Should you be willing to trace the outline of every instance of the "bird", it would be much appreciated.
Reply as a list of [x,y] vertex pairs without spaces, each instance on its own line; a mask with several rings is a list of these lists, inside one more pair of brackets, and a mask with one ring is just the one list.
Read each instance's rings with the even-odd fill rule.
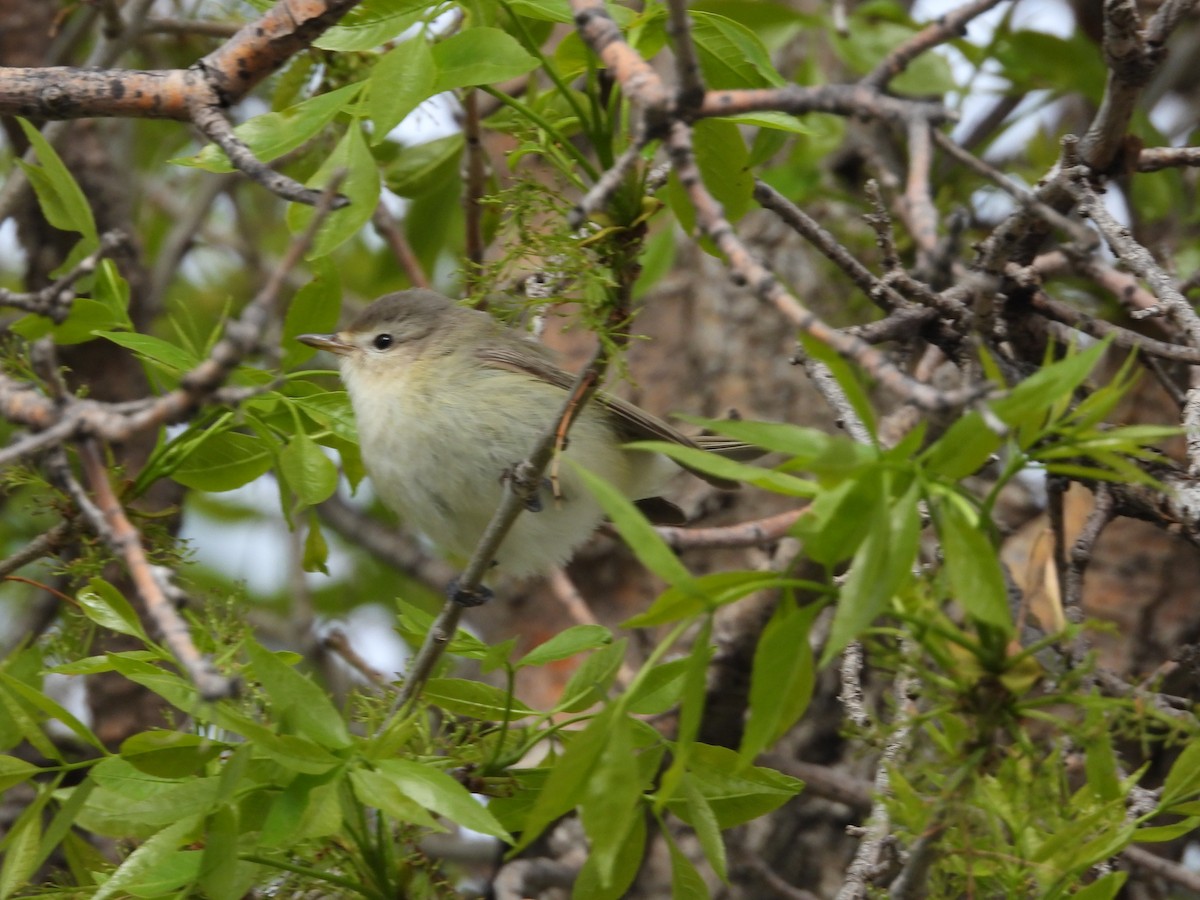
[[[417,288],[381,296],[336,334],[300,334],[300,342],[335,354],[355,416],[364,466],[380,499],[409,526],[424,534],[442,554],[455,563],[469,558],[502,499],[506,473],[527,456],[558,417],[575,377],[561,368],[551,349],[482,311],[466,307],[432,290]],[[661,454],[625,448],[627,442],[651,439],[714,452],[735,459],[748,459],[761,453],[747,444],[710,435],[689,438],[663,420],[615,396],[600,392],[575,415],[563,455],[599,476],[661,519],[681,523],[682,512],[659,495],[665,484],[684,467]],[[603,520],[603,510],[572,466],[557,467],[557,485],[544,482],[498,548],[488,579],[501,573],[518,578],[543,573],[566,563]],[[735,490],[738,484],[696,469],[689,470],[720,489]]]

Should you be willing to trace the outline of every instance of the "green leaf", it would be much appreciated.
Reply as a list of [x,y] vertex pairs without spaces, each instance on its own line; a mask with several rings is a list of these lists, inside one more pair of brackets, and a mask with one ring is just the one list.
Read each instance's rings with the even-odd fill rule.
[[683,585],[692,582],[691,575],[636,506],[611,484],[567,459],[569,463],[596,499],[623,539],[643,565],[670,585]]
[[87,253],[98,245],[99,239],[95,221],[86,196],[58,154],[37,128],[19,116],[17,120],[38,159],[40,166],[32,166],[21,160],[16,160],[27,176],[37,196],[42,213],[53,227],[61,230],[78,232],[83,236]]
[[611,631],[602,625],[585,624],[571,627],[555,635],[532,650],[515,663],[515,668],[533,667],[568,658],[582,652],[595,649],[611,644],[613,639]]
[[958,481],[978,471],[1000,447],[1002,439],[987,423],[981,413],[973,410],[958,418],[935,443],[922,454],[922,461],[929,472],[950,481]]
[[1071,354],[1052,364],[1046,365],[1014,387],[1007,395],[991,402],[992,411],[1003,421],[1015,429],[1041,420],[1048,408],[1069,395],[1084,382],[1111,342],[1106,339],[1081,352]]
[[[317,838],[336,833],[344,826],[340,796],[346,771],[338,770],[322,775],[297,775],[283,791],[276,795],[262,824],[261,843],[268,847],[279,847],[292,845],[301,840]],[[377,809],[381,807],[377,791],[369,792],[370,802]],[[388,788],[394,792],[394,787],[388,783]]]
[[1185,836],[1193,834],[1200,825],[1200,816],[1192,816],[1167,825],[1146,827],[1138,829],[1134,832],[1133,838],[1136,843],[1161,843],[1173,841]]
[[207,817],[204,830],[204,847],[200,865],[199,882],[208,897],[240,897],[245,891],[237,889],[242,879],[239,875],[238,847],[240,831],[238,809],[230,804],[224,804]]
[[323,50],[349,52],[370,50],[398,36],[423,17],[430,5],[429,0],[364,0],[340,19],[338,23],[316,39],[312,45]]
[[333,750],[344,749],[352,743],[342,717],[323,690],[256,642],[250,640],[246,645],[246,652],[253,668],[254,675],[270,698],[274,708],[286,724],[323,747]]
[[64,761],[63,755],[54,742],[47,737],[40,724],[40,720],[30,713],[28,706],[17,699],[26,697],[30,691],[37,693],[34,689],[5,672],[0,670],[0,688],[6,687],[10,689],[0,689],[0,721],[4,727],[3,739],[5,747],[15,746],[22,738],[46,758],[57,761]]
[[316,442],[304,432],[297,431],[279,453],[279,470],[298,499],[305,506],[314,506],[329,498],[337,488],[338,478],[337,467]]
[[765,749],[785,734],[806,710],[811,699],[815,682],[815,663],[809,641],[809,630],[823,604],[812,604],[800,609],[787,594],[781,597],[756,647],[752,669],[748,716],[739,753],[742,764],[749,764]]
[[876,467],[819,494],[796,524],[793,531],[803,541],[805,554],[815,561],[828,567],[832,567],[855,554],[873,529],[879,532],[876,540],[882,540],[882,524],[874,520],[883,510],[883,476],[880,468]]
[[467,791],[465,787],[446,773],[430,766],[403,759],[388,759],[377,762],[378,770],[393,781],[404,794],[423,806],[467,828],[512,843],[512,838],[489,811]]
[[671,861],[671,896],[677,898],[694,898],[694,900],[709,900],[711,896],[706,883],[688,857],[680,851],[668,829],[664,827],[659,830],[667,842]]
[[692,469],[730,480],[743,482],[770,491],[788,496],[805,497],[815,496],[820,488],[814,482],[770,469],[738,462],[705,450],[662,441],[640,441],[624,445],[626,448],[663,454]]
[[93,297],[78,297],[73,301],[67,318],[57,326],[48,318],[32,314],[24,316],[12,324],[11,330],[30,341],[50,334],[58,345],[71,345],[90,341],[108,329],[133,329],[128,315],[129,287],[111,260],[101,260],[92,282]]
[[281,343],[284,353],[280,368],[289,369],[309,358],[316,353],[316,349],[295,340],[298,335],[308,333],[327,333],[335,331],[338,325],[341,302],[341,283],[338,269],[326,259],[313,260],[313,278],[296,293],[288,306],[284,321]]
[[628,644],[628,639],[622,638],[602,648],[589,656],[575,671],[564,688],[555,709],[564,712],[578,712],[605,699],[620,670]]
[[1193,738],[1185,747],[1173,764],[1164,781],[1159,807],[1168,811],[1172,806],[1200,795],[1200,738]]
[[17,784],[30,780],[41,772],[40,768],[13,756],[0,756],[0,793]]
[[387,188],[396,195],[407,198],[417,198],[435,193],[447,186],[454,187],[459,182],[460,163],[464,147],[464,138],[460,132],[445,137],[401,148],[395,160],[384,168],[383,174]]
[[707,701],[707,682],[709,663],[713,654],[712,637],[713,619],[711,615],[705,618],[689,652],[680,706],[679,721],[671,765],[663,775],[655,795],[655,812],[659,812],[662,808],[676,793],[688,767]]
[[719,824],[714,810],[693,779],[685,778],[681,787],[681,792],[686,804],[688,819],[711,866],[722,881],[728,883],[727,857],[724,843],[721,837]]
[[38,851],[41,841],[41,820],[40,809],[41,803],[36,807],[29,807],[8,830],[5,836],[5,848],[3,866],[0,870],[0,897],[5,900],[22,887],[26,886],[38,867]]
[[508,0],[507,6],[515,13],[535,20],[568,24],[573,21],[573,15],[567,0]]
[[120,747],[120,755],[140,771],[159,778],[178,779],[198,773],[205,764],[228,749],[226,744],[199,735],[182,732],[161,730],[138,732],[125,740]]
[[95,331],[94,335],[131,350],[142,359],[155,365],[170,374],[181,374],[195,368],[201,361],[196,355],[186,348],[150,335],[132,332]]
[[[329,213],[321,223],[307,258],[313,260],[329,254],[355,235],[372,216],[379,201],[381,187],[379,171],[365,140],[362,128],[355,122],[347,130],[333,151],[306,184],[310,188],[323,189],[336,173],[344,171],[346,175],[340,186],[340,192],[350,201],[348,206]],[[314,214],[313,207],[294,203],[289,205],[286,214],[287,225],[294,234],[306,229]]]
[[997,551],[989,537],[990,530],[977,511],[970,508],[963,499],[952,495],[942,495],[935,504],[937,532],[943,548],[945,569],[954,600],[974,619],[999,629],[1007,635],[1013,628],[1008,602],[1007,591]]
[[918,484],[914,481],[904,496],[888,505],[894,479],[891,473],[884,472],[869,482],[878,491],[876,507],[862,513],[866,517],[868,533],[853,557],[846,579],[838,596],[838,605],[821,661],[823,666],[867,628],[886,608],[901,586],[910,580],[919,547],[920,519]]
[[371,144],[378,144],[386,140],[390,132],[422,102],[434,94],[438,74],[432,51],[423,32],[385,53],[375,64],[368,82],[367,112],[375,127]]
[[1119,871],[1106,873],[1089,884],[1082,887],[1071,895],[1076,900],[1115,900],[1128,877],[1129,872]]
[[654,667],[638,682],[637,686],[627,697],[625,703],[627,711],[635,715],[657,715],[667,711],[677,703],[682,693],[689,661],[686,657],[666,662]]
[[[778,141],[775,145],[776,151],[786,143],[786,134],[808,135],[814,131],[810,125],[790,114],[767,110],[722,117],[721,118],[736,125],[757,127],[783,133],[776,136]],[[765,152],[765,149],[756,147],[751,153],[751,158],[747,161],[752,168],[775,154]]]
[[644,788],[636,760],[629,719],[618,714],[613,720],[603,747],[587,780],[580,804],[580,818],[589,841],[591,857],[600,887],[612,887],[616,879],[616,870],[621,851],[641,804]]
[[106,900],[121,893],[128,887],[140,881],[166,858],[191,839],[199,824],[199,817],[187,816],[166,826],[140,845],[101,886],[92,896],[92,900]]
[[574,807],[586,794],[588,781],[607,743],[614,714],[612,707],[608,707],[595,716],[584,729],[573,736],[561,755],[556,761],[520,831],[521,835],[515,847],[516,851],[522,850],[535,840],[547,826]]
[[786,454],[793,460],[786,468],[808,470],[824,476],[845,475],[877,459],[880,452],[875,448],[860,444],[847,438],[827,434],[817,429],[781,423],[746,421],[726,419],[711,419],[689,416],[679,416],[685,421],[702,426],[714,432],[747,442],[768,451]]
[[572,887],[572,900],[620,900],[626,896],[645,858],[647,828],[644,815],[635,815],[632,820],[622,843],[617,851],[610,878],[606,884],[602,881],[595,854],[588,855]]
[[149,640],[133,608],[121,593],[113,586],[102,579],[95,577],[89,580],[87,588],[78,592],[76,596],[82,612],[92,621],[113,631],[139,638],[145,643]]
[[[364,86],[360,81],[308,99],[281,112],[271,112],[252,118],[235,129],[236,136],[251,149],[255,157],[265,162],[273,160],[297,148],[313,137],[342,110],[349,107]],[[214,144],[210,144],[193,157],[173,159],[172,163],[200,168],[210,172],[222,173],[235,171],[223,151]]]
[[413,824],[435,831],[447,830],[441,825],[415,800],[404,793],[392,778],[382,772],[357,768],[350,771],[350,780],[357,798],[365,806],[377,809],[400,822]]
[[302,569],[307,572],[320,572],[329,575],[327,564],[329,549],[317,514],[311,513],[308,518],[302,557]]
[[720,608],[757,591],[779,588],[794,588],[825,592],[830,590],[823,585],[796,579],[790,579],[770,571],[727,571],[701,576],[683,586],[670,588],[658,597],[648,610],[625,621],[621,626],[627,628],[643,628],[677,621]]
[[[727,219],[734,225],[753,205],[754,178],[748,167],[749,155],[741,130],[732,122],[720,119],[705,119],[695,123],[693,143],[696,161],[705,187],[722,206]],[[672,172],[668,197],[681,224],[689,233],[695,228],[695,215],[693,207],[677,177]]]
[[[10,675],[6,672],[0,670],[0,680],[9,691],[48,720],[56,720],[73,733],[82,742],[104,753],[108,751],[90,729],[69,711],[44,692]],[[57,754],[50,758],[58,758]]]
[[451,713],[485,721],[502,721],[507,718],[519,718],[534,714],[534,710],[499,688],[479,682],[453,678],[430,678],[422,690],[422,697],[430,703]]
[[744,25],[724,16],[693,9],[689,12],[692,23],[692,36],[707,88],[714,90],[753,88],[780,87],[787,82],[774,67],[769,53],[757,35]]
[[259,437],[232,431],[204,434],[202,439],[170,474],[173,479],[190,488],[215,492],[232,490],[258,478],[270,469],[274,461],[272,450]]
[[[744,823],[776,809],[803,789],[803,782],[767,768],[759,767],[741,767],[736,753],[726,748],[698,743],[693,746],[692,760],[685,781],[691,780],[700,793],[708,802],[722,830]],[[669,805],[672,812],[691,825],[692,820],[687,803],[677,796]]]
[[490,27],[473,27],[460,32],[435,45],[431,51],[438,71],[436,92],[509,80],[526,74],[539,66],[538,60],[527,52],[516,39],[501,29]]

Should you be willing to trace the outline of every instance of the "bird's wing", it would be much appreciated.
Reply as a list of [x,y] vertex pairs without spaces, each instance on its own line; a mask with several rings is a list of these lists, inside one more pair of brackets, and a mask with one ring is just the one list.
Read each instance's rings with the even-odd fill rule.
[[[751,445],[714,436],[702,436],[698,441],[688,437],[661,419],[620,398],[598,391],[595,397],[613,416],[620,436],[627,440],[660,440],[695,449],[707,450],[731,459],[753,458],[759,455]],[[526,355],[504,346],[486,346],[479,351],[479,358],[484,364],[525,373],[567,391],[574,383],[575,377],[551,363],[544,351]],[[736,483],[684,465],[686,469],[714,486],[724,490],[736,490],[740,486]]]

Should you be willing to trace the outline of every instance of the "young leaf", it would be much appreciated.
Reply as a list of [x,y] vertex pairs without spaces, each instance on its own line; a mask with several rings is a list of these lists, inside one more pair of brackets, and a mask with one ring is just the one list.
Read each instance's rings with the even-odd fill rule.
[[571,627],[555,635],[532,650],[515,663],[516,668],[535,667],[570,657],[582,652],[599,648],[613,642],[611,630],[600,625],[585,624]]
[[198,827],[201,818],[194,816],[186,816],[163,828],[143,843],[126,858],[118,868],[103,884],[97,892],[91,895],[92,900],[103,900],[120,895],[126,888],[139,882],[168,856],[189,840]]
[[725,458],[708,451],[660,441],[640,441],[625,445],[627,448],[663,454],[689,467],[727,480],[743,482],[770,491],[788,496],[811,497],[817,494],[819,487],[813,482],[771,469],[750,465]]
[[218,492],[232,490],[250,482],[267,472],[275,461],[270,447],[259,437],[232,431],[225,431],[191,436],[196,444],[170,474],[173,479],[186,486],[199,490]]
[[279,469],[300,502],[306,506],[314,506],[329,498],[336,489],[338,478],[337,468],[316,442],[304,432],[298,430],[279,453]]
[[685,778],[681,787],[681,792],[686,804],[688,819],[711,866],[722,881],[728,883],[727,859],[725,846],[720,833],[720,826],[710,804],[693,779]]
[[18,117],[17,121],[37,156],[40,166],[33,166],[18,160],[33,187],[43,214],[51,225],[60,230],[78,232],[83,236],[88,253],[98,244],[99,238],[94,218],[86,196],[51,144],[29,121]]
[[476,27],[466,29],[433,46],[432,54],[438,73],[435,92],[504,81],[519,77],[538,67],[538,60],[527,52],[515,38],[500,29],[491,27]]
[[135,637],[148,644],[149,640],[134,609],[125,598],[114,586],[100,578],[95,577],[89,580],[87,588],[78,592],[76,597],[81,609],[88,618],[100,625],[113,631]]
[[611,887],[616,879],[616,868],[621,849],[640,807],[644,788],[637,764],[628,718],[616,715],[609,730],[608,738],[589,776],[580,806],[580,816],[589,844],[599,883],[603,887]]
[[378,144],[385,140],[390,132],[422,102],[433,95],[438,75],[437,67],[425,33],[419,33],[381,56],[375,64],[368,82],[367,112],[375,127],[371,144]]
[[815,663],[809,641],[809,630],[822,604],[812,604],[800,609],[786,593],[780,600],[756,647],[752,670],[748,715],[739,755],[742,765],[749,764],[764,750],[790,729],[804,712],[811,698],[815,681]]
[[620,669],[628,643],[628,638],[622,638],[591,654],[575,671],[564,688],[555,709],[564,712],[577,712],[604,700]]
[[280,368],[289,369],[311,357],[317,350],[295,340],[298,335],[308,333],[327,333],[336,330],[338,322],[341,303],[341,285],[338,269],[326,259],[312,260],[313,278],[296,293],[287,307],[281,339],[284,354]]
[[341,714],[336,710],[323,690],[256,642],[247,641],[246,651],[253,668],[254,675],[269,696],[277,714],[300,734],[305,736],[327,749],[336,750],[348,747],[351,741]]
[[[321,224],[307,257],[311,261],[327,255],[354,236],[371,217],[379,201],[381,185],[378,167],[368,148],[361,125],[354,121],[337,145],[306,184],[310,188],[323,189],[336,173],[344,171],[346,175],[339,190],[351,201],[348,206],[330,213]],[[302,204],[290,204],[285,215],[288,226],[295,233],[303,231],[308,225],[314,213],[313,208]]]
[[567,461],[596,499],[634,554],[645,566],[669,584],[679,586],[690,584],[693,578],[687,570],[634,504],[610,484],[598,476],[582,468],[568,459]]
[[422,697],[430,703],[451,713],[485,721],[501,721],[507,718],[519,718],[534,714],[534,710],[499,688],[481,682],[452,678],[430,678],[422,690]]
[[[236,136],[250,148],[256,158],[265,162],[273,160],[304,144],[353,102],[364,86],[361,81],[312,97],[281,112],[272,112],[252,118],[235,128]],[[194,156],[171,160],[174,164],[197,167],[211,172],[222,173],[235,171],[223,151],[213,143]]]
[[555,763],[520,830],[521,836],[513,850],[518,851],[532,843],[548,825],[577,805],[585,797],[588,781],[607,742],[614,712],[612,707],[608,707],[592,719],[584,729],[573,736]]
[[988,536],[989,530],[978,512],[967,507],[966,501],[951,494],[944,494],[935,505],[937,530],[944,551],[945,569],[954,598],[969,616],[1007,634],[1013,629],[1007,591],[997,552]]
[[456,780],[444,772],[427,765],[404,759],[379,760],[377,767],[380,772],[393,781],[404,794],[423,806],[467,828],[512,843],[512,838],[489,811]]
[[671,896],[678,898],[685,897],[697,900],[709,900],[711,895],[705,882],[688,857],[680,851],[674,839],[666,827],[661,827],[660,834],[666,839],[670,855],[672,876],[671,883]]

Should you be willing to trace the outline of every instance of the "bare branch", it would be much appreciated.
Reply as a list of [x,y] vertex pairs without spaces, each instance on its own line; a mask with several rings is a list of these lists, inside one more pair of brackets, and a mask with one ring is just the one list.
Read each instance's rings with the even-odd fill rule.
[[64,321],[69,314],[75,295],[71,288],[78,280],[93,273],[102,259],[127,242],[127,237],[119,231],[112,231],[101,236],[98,247],[69,271],[50,285],[37,291],[22,293],[0,288],[0,304],[47,317],[57,323]]
[[893,79],[904,71],[912,61],[932,48],[965,35],[968,23],[999,4],[1003,0],[973,0],[943,15],[892,51],[866,76],[862,79],[862,83],[874,88],[883,89]]
[[796,522],[805,514],[805,509],[788,511],[764,518],[731,525],[702,528],[688,527],[660,526],[654,529],[674,551],[702,548],[708,549],[759,546],[773,543],[786,536]]
[[902,372],[878,350],[858,338],[831,328],[781,286],[772,273],[755,258],[737,236],[720,207],[704,185],[692,152],[690,127],[680,121],[671,126],[668,146],[676,172],[696,211],[698,223],[728,259],[735,282],[750,286],[759,297],[772,305],[794,326],[826,344],[842,355],[855,361],[895,393],[927,410],[946,410],[959,407],[979,395],[980,391],[975,386],[956,392],[941,392],[926,384],[918,383]]

